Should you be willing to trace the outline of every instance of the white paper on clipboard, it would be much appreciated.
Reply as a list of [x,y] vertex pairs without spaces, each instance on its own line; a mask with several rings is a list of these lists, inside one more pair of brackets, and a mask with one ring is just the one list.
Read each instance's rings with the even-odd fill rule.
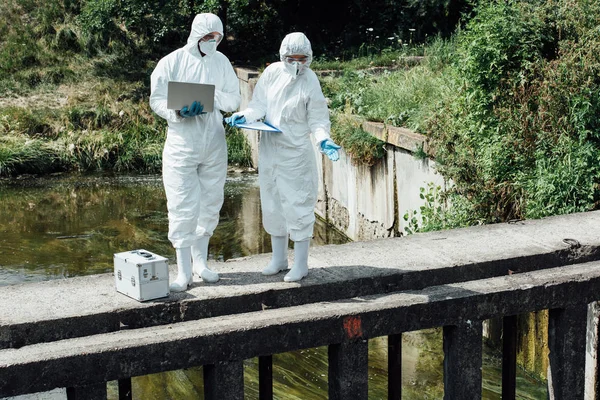
[[258,130],[262,131],[275,132],[281,132],[280,130],[268,124],[263,122],[257,121],[258,122],[246,123],[238,123],[237,122],[236,127],[244,129]]

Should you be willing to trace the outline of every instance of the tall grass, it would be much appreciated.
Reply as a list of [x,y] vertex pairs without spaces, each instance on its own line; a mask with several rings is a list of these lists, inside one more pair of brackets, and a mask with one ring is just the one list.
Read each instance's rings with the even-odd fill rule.
[[31,110],[25,107],[9,107],[0,110],[0,148],[1,152],[0,169],[0,176],[10,176],[27,173],[36,173],[41,174],[59,171],[93,171],[108,170],[118,172],[160,172],[162,149],[165,137],[166,125],[162,120],[153,117],[146,102],[138,103],[124,101],[116,106],[114,99],[93,107],[82,105],[59,109]]
[[404,49],[398,50],[386,49],[388,50],[374,52],[367,55],[360,55],[360,52],[350,55],[346,58],[336,57],[332,59],[327,57],[316,57],[311,64],[311,69],[318,71],[328,70],[347,71],[361,70],[376,67],[400,68],[405,67],[410,67],[420,62],[424,51],[424,46],[420,45]]
[[349,115],[340,112],[332,114],[332,129],[331,136],[334,141],[344,148],[344,151],[351,156],[354,163],[370,166],[378,162],[385,155],[384,142],[371,135],[362,129],[361,124],[361,120]]
[[47,143],[41,140],[29,138],[22,136],[0,135],[0,176],[10,176],[18,174],[33,174],[53,172],[64,169],[60,157]]
[[333,109],[353,113],[372,121],[384,122],[396,126],[404,126],[417,131],[422,131],[424,124],[440,105],[442,99],[452,96],[456,89],[456,84],[452,77],[451,61],[454,50],[454,42],[437,39],[422,50],[426,56],[421,63],[409,69],[394,70],[376,74],[368,71],[347,71],[342,77],[328,77],[322,79],[324,92],[331,101],[330,105]]
[[251,148],[245,136],[240,129],[231,127],[227,124],[225,127],[226,131],[226,135],[228,155],[228,163],[242,167],[252,167]]

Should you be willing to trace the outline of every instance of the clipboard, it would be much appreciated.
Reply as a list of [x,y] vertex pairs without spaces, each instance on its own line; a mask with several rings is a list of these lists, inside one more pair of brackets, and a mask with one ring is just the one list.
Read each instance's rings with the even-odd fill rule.
[[186,82],[169,81],[167,90],[167,109],[180,110],[185,106],[190,106],[193,101],[199,101],[203,106],[203,112],[212,112],[214,109],[215,85]]
[[282,132],[282,131],[275,127],[265,122],[256,121],[258,122],[246,123],[237,123],[235,126],[239,128],[246,129],[256,130],[270,132]]

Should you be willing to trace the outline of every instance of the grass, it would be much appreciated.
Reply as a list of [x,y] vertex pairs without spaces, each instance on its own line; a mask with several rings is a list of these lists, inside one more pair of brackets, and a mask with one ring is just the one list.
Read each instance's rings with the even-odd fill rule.
[[252,167],[251,148],[246,138],[240,129],[231,127],[227,125],[225,125],[228,154],[228,163],[231,165],[236,165],[242,167]]
[[331,135],[333,140],[338,144],[343,147],[345,152],[352,156],[353,163],[362,165],[371,166],[378,162],[385,155],[384,142],[376,138],[361,128],[361,120],[348,114],[338,113],[332,114],[332,130]]
[[411,55],[406,52],[400,51],[388,51],[372,55],[346,59],[339,58],[335,59],[322,59],[316,58],[311,64],[311,69],[318,71],[330,70],[343,71],[348,71],[361,70],[376,67],[396,68],[409,67],[419,63],[422,55]]
[[402,126],[420,132],[425,133],[423,128],[427,120],[439,107],[442,100],[457,91],[449,72],[454,43],[437,39],[422,49],[426,56],[423,61],[409,69],[404,68],[380,73],[374,73],[367,70],[346,70],[342,76],[321,78],[324,92],[330,100],[330,107],[335,110],[358,115],[368,120],[386,123],[395,126]]
[[0,176],[10,176],[17,173],[22,174],[35,174],[45,172],[54,172],[61,169],[61,163],[59,158],[50,146],[42,140],[36,139],[29,139],[21,135],[17,136],[0,136]]

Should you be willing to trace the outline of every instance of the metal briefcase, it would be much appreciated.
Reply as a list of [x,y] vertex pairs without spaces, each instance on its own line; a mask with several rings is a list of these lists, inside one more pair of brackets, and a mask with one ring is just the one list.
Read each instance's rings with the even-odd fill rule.
[[169,295],[169,279],[168,262],[167,258],[163,257],[142,249],[118,253],[114,254],[114,273],[117,291],[139,301],[145,301],[153,299],[165,297]]

